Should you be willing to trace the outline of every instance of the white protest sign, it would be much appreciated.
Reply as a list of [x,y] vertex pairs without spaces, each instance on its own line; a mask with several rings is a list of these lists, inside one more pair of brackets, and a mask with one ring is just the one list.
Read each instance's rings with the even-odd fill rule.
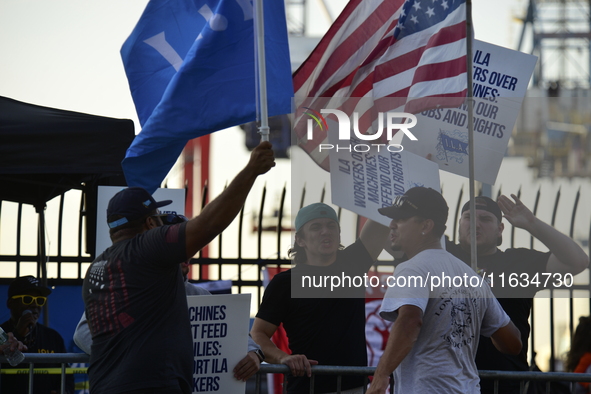
[[245,393],[245,382],[236,380],[233,375],[233,370],[239,361],[246,356],[248,347],[248,339],[250,312],[250,294],[232,295],[188,296],[188,309],[193,339],[194,365],[193,378],[193,393]]
[[[390,152],[385,146],[375,147],[365,152],[367,145],[353,137],[350,139],[351,149],[333,149],[329,150],[332,203],[341,207],[385,225],[390,225],[391,219],[380,214],[376,209],[392,205],[395,196],[403,194],[410,188],[417,186],[430,187],[438,191],[440,190],[439,170],[437,164],[414,154],[407,152]],[[337,146],[338,142],[334,133],[329,133],[329,142]]]
[[[118,192],[127,187],[117,186],[99,186],[98,189],[97,209],[96,256],[100,255],[103,251],[112,245],[109,233],[106,214],[109,201]],[[161,208],[160,211],[164,213],[175,212],[180,214],[184,214],[185,198],[185,189],[178,189],[158,188],[153,195],[155,201],[172,200],[171,204]]]
[[[537,60],[534,56],[476,40],[474,44],[473,71],[474,111],[475,179],[488,184],[494,184],[528,85]],[[423,157],[432,154],[432,160],[439,164],[440,169],[467,177],[469,177],[467,109],[465,104],[458,108],[437,108],[417,114],[417,125],[411,129],[418,141],[404,138],[402,142],[404,149]]]

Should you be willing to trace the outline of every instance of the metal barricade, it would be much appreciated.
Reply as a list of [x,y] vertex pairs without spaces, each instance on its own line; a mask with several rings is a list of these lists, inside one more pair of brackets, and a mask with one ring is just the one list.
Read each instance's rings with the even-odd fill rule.
[[[314,394],[314,375],[337,375],[337,393],[341,393],[341,378],[344,376],[366,376],[366,386],[369,381],[368,377],[373,375],[375,371],[375,367],[363,367],[341,366],[323,366],[317,365],[311,367],[312,371],[312,376],[310,380],[310,394]],[[255,394],[261,394],[261,375],[266,373],[283,374],[285,379],[285,375],[289,374],[289,367],[285,365],[269,364],[262,364],[260,369],[256,376]],[[285,384],[283,388],[283,393],[287,393]],[[394,390],[391,388],[390,393]]]
[[61,376],[60,394],[65,394],[66,378],[66,373],[86,373],[86,368],[78,368],[74,369],[65,367],[70,363],[88,363],[90,356],[86,354],[78,353],[25,353],[25,360],[15,368],[2,368],[7,362],[5,356],[0,354],[0,392],[2,392],[2,380],[1,376],[7,371],[14,373],[21,372],[28,363],[28,384],[29,394],[33,393],[34,382],[33,379],[35,372],[40,372],[53,374],[58,373],[57,368],[44,368],[43,371],[35,370],[35,364],[44,363],[60,363],[61,367],[59,372]]
[[570,373],[562,372],[548,372],[526,371],[522,372],[516,371],[492,371],[480,370],[479,373],[481,380],[486,379],[493,379],[495,383],[495,394],[499,393],[498,388],[498,382],[502,380],[516,380],[520,381],[520,393],[526,394],[528,382],[532,382],[537,381],[546,383],[544,393],[548,394],[552,394],[550,383],[553,382],[560,382],[574,384],[577,382],[591,382],[591,374]]
[[[502,380],[518,380],[521,384],[521,393],[526,394],[529,381],[537,381],[546,382],[546,389],[544,393],[548,394],[552,393],[550,386],[550,382],[566,382],[574,384],[576,382],[591,382],[591,374],[568,373],[562,372],[539,372],[529,371],[525,372],[503,371],[488,371],[482,370],[478,372],[481,379],[493,379],[495,382],[495,394],[501,394],[498,390],[498,382]],[[352,375],[372,376],[375,371],[375,367],[356,367],[334,366],[317,366],[311,366],[312,374],[311,384],[313,384],[313,379],[314,375],[335,375],[339,376]],[[289,369],[286,365],[263,364],[256,377],[256,385],[255,394],[261,394],[261,375],[265,373],[282,374],[289,374]],[[313,388],[310,388],[309,394],[314,394]],[[286,388],[285,386],[282,393],[286,393]],[[389,391],[393,392],[392,384]],[[336,393],[340,392],[339,386]]]
[[[529,371],[525,372],[503,371],[492,371],[482,370],[478,372],[481,379],[491,379],[495,381],[495,393],[498,393],[498,383],[502,380],[518,380],[521,384],[521,393],[525,394],[528,386],[528,382],[546,382],[545,394],[552,394],[550,382],[560,382],[572,384],[579,382],[591,382],[591,374],[556,372],[539,372]],[[66,374],[71,373],[85,373],[87,368],[67,368],[65,364],[74,363],[89,363],[89,355],[76,353],[33,354],[25,352],[25,359],[21,365],[28,364],[28,368],[19,368],[28,369],[29,377],[29,393],[33,393],[33,379],[36,363],[61,363],[61,394],[64,394]],[[337,375],[337,393],[341,392],[340,380],[343,376],[362,375],[369,381],[368,377],[374,375],[375,367],[326,366],[311,366],[312,373],[310,394],[314,394],[313,384],[315,375]],[[264,363],[255,377],[255,394],[263,394],[261,382],[264,373],[289,375],[289,368],[285,365],[268,364]],[[6,364],[6,358],[0,354],[0,376],[6,368],[1,368],[2,364]],[[286,386],[282,390],[286,394]],[[2,386],[0,377],[0,392]],[[391,385],[390,392],[394,392]],[[53,374],[57,371],[49,371]]]

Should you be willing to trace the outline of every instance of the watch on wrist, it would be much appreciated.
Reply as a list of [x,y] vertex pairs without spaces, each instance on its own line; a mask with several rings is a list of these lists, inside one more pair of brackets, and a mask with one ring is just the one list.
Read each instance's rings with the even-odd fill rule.
[[265,355],[263,351],[260,348],[253,351],[257,356],[258,357],[260,362],[263,362],[265,359]]

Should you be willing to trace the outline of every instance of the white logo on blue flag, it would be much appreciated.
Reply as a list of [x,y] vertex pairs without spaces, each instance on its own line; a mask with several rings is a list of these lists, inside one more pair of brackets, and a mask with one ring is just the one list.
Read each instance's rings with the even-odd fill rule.
[[[251,0],[209,0],[203,1],[177,0],[162,2],[150,2],[133,32],[123,46],[121,52],[134,101],[143,129],[133,142],[122,164],[128,185],[143,187],[150,192],[158,187],[176,160],[188,140],[229,127],[253,121],[257,116],[253,10]],[[264,1],[264,14],[268,107],[269,116],[290,113],[293,90],[283,1]]]

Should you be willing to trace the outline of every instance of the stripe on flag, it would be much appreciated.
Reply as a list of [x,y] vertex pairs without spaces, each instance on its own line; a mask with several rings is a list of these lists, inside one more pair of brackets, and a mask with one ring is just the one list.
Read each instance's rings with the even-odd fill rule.
[[330,170],[327,149],[319,153],[318,146],[323,143],[328,143],[327,131],[314,126],[312,140],[307,139],[307,125],[303,107],[311,108],[318,111],[323,108],[339,108],[350,114],[354,111],[359,113],[359,128],[366,134],[376,127],[377,113],[390,111],[416,113],[439,106],[451,107],[458,106],[463,102],[467,91],[466,64],[466,13],[465,0],[352,0],[348,4],[312,53],[293,76],[296,104],[294,129],[300,146],[325,170]]

